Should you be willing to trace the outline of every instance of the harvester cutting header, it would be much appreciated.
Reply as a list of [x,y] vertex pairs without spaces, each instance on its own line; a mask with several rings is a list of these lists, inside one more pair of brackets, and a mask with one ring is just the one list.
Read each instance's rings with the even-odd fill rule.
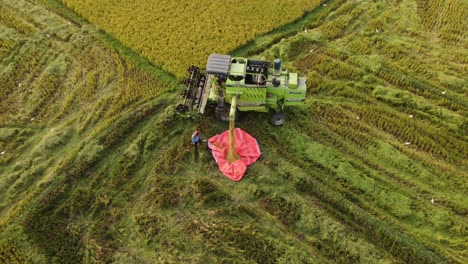
[[211,54],[207,60],[206,71],[202,71],[197,67],[192,65],[188,70],[188,75],[184,82],[187,87],[182,94],[182,102],[177,106],[177,110],[182,113],[193,112],[204,114],[208,102],[212,101],[217,103],[215,111],[219,119],[227,121],[235,119],[237,111],[275,112],[271,120],[273,125],[280,125],[284,123],[285,117],[283,110],[285,106],[299,105],[304,103],[306,94],[306,78],[298,77],[298,73],[292,73],[281,67],[281,61],[276,59],[272,68],[268,61],[238,57],[233,57],[229,55]]

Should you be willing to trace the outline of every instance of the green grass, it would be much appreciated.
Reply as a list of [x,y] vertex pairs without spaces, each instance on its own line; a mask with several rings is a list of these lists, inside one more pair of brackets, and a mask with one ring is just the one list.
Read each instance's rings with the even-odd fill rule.
[[[454,23],[467,7],[463,1],[403,1],[330,1],[291,24],[276,29],[233,51],[237,55],[253,55],[270,59],[280,57],[286,65],[308,77],[308,96],[304,106],[287,109],[288,119],[282,127],[269,126],[269,114],[244,113],[237,125],[258,139],[262,157],[249,167],[243,181],[233,182],[221,175],[207,148],[194,150],[190,144],[190,134],[198,127],[206,137],[225,131],[228,125],[216,120],[212,109],[200,120],[184,119],[175,113],[178,92],[175,77],[149,62],[55,1],[0,1],[0,152],[6,151],[0,157],[0,262],[11,263],[115,263],[351,263],[465,263],[467,259],[467,146],[466,48],[466,26]],[[430,17],[439,11],[444,16],[431,21]]]

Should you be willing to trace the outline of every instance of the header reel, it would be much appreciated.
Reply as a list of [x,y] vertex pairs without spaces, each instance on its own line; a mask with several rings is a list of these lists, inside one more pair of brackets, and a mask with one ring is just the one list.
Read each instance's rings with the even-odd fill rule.
[[181,93],[182,99],[176,109],[180,113],[185,113],[191,111],[202,113],[204,111],[200,108],[204,95],[207,93],[204,93],[206,87],[207,81],[207,74],[201,72],[199,68],[193,65],[188,68],[188,74],[186,79],[184,80],[185,90]]

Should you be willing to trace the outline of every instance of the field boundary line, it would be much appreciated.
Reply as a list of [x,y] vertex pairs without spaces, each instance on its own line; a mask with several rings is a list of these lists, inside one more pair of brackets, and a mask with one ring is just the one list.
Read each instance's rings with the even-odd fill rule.
[[164,70],[150,61],[146,58],[140,55],[119,41],[119,40],[90,22],[86,19],[67,7],[59,0],[41,0],[47,9],[80,28],[84,25],[90,26],[95,30],[95,34],[99,37],[97,39],[103,42],[108,46],[116,51],[120,55],[128,59],[136,64],[140,68],[151,74],[154,77],[158,79],[170,88],[178,85],[179,81],[173,73]]

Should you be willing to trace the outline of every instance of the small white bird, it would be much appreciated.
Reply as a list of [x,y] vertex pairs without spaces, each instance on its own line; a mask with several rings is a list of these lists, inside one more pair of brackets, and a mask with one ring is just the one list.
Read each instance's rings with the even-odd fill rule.
[[30,119],[30,121],[34,121],[36,119],[34,117]]
[[412,118],[414,117],[413,114],[410,114],[409,117]]
[[358,120],[360,120],[360,117],[358,116],[355,118]]
[[307,28],[305,28],[304,32],[308,33],[307,32]]
[[403,144],[408,145],[412,144],[410,143],[412,142],[406,142]]
[[430,198],[432,199],[430,200],[433,205],[434,203],[434,198]]
[[2,151],[0,154],[0,155],[4,155],[5,153],[5,151]]
[[328,6],[326,5],[328,4],[323,4],[324,7]]
[[446,91],[444,91],[441,93],[442,95],[446,94]]
[[374,31],[377,33],[379,33],[379,30],[377,29]]
[[46,35],[47,37],[51,37],[50,36],[47,32]]
[[308,52],[311,53],[315,50],[312,49]]
[[18,87],[21,87],[22,84],[20,83],[19,82]]

